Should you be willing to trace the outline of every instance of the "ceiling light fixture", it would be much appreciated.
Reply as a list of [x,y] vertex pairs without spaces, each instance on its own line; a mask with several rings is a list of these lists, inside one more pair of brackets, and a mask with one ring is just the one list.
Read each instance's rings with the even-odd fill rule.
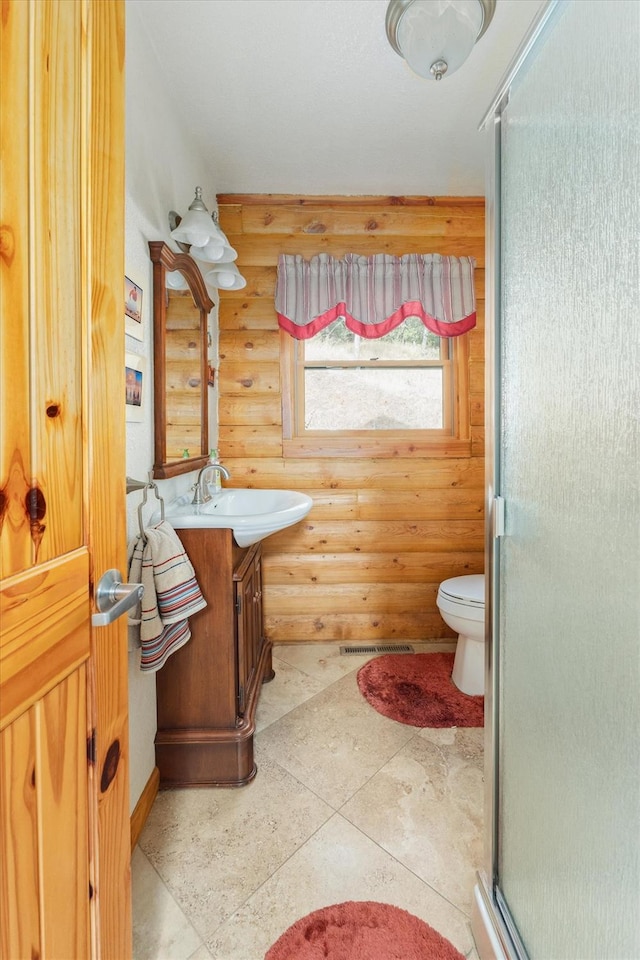
[[390,0],[386,16],[386,29],[388,40],[395,51],[404,58],[411,69],[421,77],[439,80],[460,68],[470,54],[474,45],[487,29],[494,14],[496,0]]

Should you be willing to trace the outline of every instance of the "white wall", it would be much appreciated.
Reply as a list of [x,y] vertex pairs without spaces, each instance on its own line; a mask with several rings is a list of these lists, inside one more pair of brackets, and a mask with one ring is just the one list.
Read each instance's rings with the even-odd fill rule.
[[[147,39],[143,19],[144,5],[129,1],[126,6],[126,166],[125,275],[142,288],[142,341],[126,335],[125,351],[147,357],[147,394],[143,399],[143,420],[139,423],[127,422],[126,476],[146,481],[154,460],[153,415],[152,267],[148,251],[148,240],[169,240],[168,212],[171,208],[184,213],[193,198],[195,185],[202,186],[204,200],[211,211],[215,206],[215,189],[212,172],[204,160],[196,155],[190,131],[183,127],[181,117],[164,82],[162,69]],[[155,765],[154,740],[156,729],[155,675],[139,671],[139,650],[130,642],[129,659],[130,765],[130,800],[132,811]],[[193,482],[193,473],[170,481],[158,482],[166,499],[185,491]],[[135,536],[138,528],[137,509],[143,494],[133,493],[127,497],[128,538]],[[148,520],[154,506],[152,493],[143,517]],[[217,424],[212,422],[212,446],[216,446]],[[217,318],[214,314],[212,322],[217,340]]]

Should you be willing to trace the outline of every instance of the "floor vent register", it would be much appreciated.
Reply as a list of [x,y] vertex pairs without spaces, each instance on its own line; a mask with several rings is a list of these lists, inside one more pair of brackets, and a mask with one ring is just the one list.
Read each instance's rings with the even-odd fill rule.
[[359,646],[340,646],[340,655],[366,655],[375,654],[396,653],[400,654],[405,653],[409,654],[414,652],[413,646],[406,644],[375,644],[377,645]]

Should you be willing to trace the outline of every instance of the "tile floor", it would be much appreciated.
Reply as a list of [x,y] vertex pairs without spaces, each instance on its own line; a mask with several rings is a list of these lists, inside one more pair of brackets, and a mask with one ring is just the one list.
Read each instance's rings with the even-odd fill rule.
[[[338,645],[278,645],[274,650],[275,679],[263,687],[257,714],[255,753],[259,773],[252,783],[239,789],[200,789],[160,792],[132,858],[135,960],[263,960],[266,950],[293,921],[322,906],[347,900],[375,900],[395,904],[423,919],[454,943],[464,955],[475,958],[469,920],[474,875],[482,857],[482,729],[419,729],[396,723],[375,712],[357,691],[356,671],[370,657],[340,656]],[[416,652],[453,647],[413,644]]]

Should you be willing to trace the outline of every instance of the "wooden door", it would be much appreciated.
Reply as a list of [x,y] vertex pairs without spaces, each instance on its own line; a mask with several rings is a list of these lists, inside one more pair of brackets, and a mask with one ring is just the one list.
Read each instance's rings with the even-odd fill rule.
[[0,386],[1,437],[0,450],[0,824],[0,953],[3,959],[130,957],[130,934],[126,623],[92,629],[94,585],[108,567],[125,571],[125,525],[123,265],[124,143],[123,119],[124,15],[122,0],[3,0],[1,79],[2,150],[0,236],[1,303]]

